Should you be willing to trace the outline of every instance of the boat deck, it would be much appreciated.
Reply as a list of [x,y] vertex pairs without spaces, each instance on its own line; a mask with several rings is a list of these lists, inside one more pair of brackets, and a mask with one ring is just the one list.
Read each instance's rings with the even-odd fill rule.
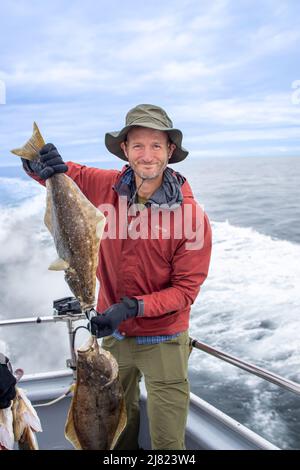
[[[269,442],[195,395],[191,394],[190,406],[186,431],[186,448],[190,450],[272,450],[279,449]],[[53,450],[66,449],[73,449],[72,445],[64,438],[64,428],[71,399],[70,395],[52,405],[36,408],[42,424],[43,432],[37,435],[40,449],[49,449]],[[72,374],[69,370],[24,376],[19,384],[26,392],[33,405],[49,402],[64,394],[72,383]],[[151,449],[146,406],[146,390],[142,382],[141,393],[141,421],[139,441],[142,449]]]

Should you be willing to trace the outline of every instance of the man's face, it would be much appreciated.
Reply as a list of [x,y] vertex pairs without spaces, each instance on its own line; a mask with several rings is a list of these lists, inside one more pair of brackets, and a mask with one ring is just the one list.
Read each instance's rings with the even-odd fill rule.
[[121,147],[125,154],[131,167],[140,178],[149,179],[154,179],[161,175],[165,167],[176,146],[168,142],[168,136],[166,132],[141,127],[130,130],[127,136],[127,142],[122,142]]

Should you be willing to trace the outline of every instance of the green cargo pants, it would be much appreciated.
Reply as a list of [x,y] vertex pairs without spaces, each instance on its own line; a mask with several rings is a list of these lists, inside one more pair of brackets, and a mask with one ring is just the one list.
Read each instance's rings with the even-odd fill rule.
[[162,343],[150,345],[137,345],[135,337],[128,337],[120,341],[111,336],[104,338],[101,346],[112,353],[118,362],[120,378],[124,389],[127,412],[127,425],[115,448],[121,450],[134,450],[138,448],[139,418],[139,382],[143,374],[147,391],[147,410],[149,422],[152,449],[185,449],[184,438],[189,402],[189,384],[187,374],[188,357],[190,352],[188,330],[176,338]]

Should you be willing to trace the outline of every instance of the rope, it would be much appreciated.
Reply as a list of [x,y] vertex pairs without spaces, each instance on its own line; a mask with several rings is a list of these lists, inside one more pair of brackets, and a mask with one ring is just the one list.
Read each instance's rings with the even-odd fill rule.
[[73,391],[74,385],[73,383],[66,392],[62,395],[51,401],[46,403],[42,403],[34,405],[34,408],[41,407],[51,406],[52,405],[60,401],[65,398]]

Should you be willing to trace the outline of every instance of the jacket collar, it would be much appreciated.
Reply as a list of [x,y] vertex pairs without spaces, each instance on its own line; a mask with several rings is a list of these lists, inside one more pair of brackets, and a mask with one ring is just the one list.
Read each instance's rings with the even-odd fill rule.
[[[146,207],[153,205],[157,206],[172,207],[176,204],[181,206],[183,199],[182,186],[186,186],[186,178],[179,173],[167,167],[164,172],[162,185],[158,188],[148,200],[146,204]],[[114,187],[117,193],[121,196],[126,196],[130,203],[135,203],[137,198],[136,195],[136,185],[133,171],[129,165],[124,166]]]

